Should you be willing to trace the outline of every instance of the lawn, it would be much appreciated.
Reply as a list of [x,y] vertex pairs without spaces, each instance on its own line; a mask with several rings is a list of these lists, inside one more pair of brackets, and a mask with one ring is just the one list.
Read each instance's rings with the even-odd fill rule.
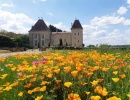
[[40,54],[21,54],[6,58],[0,58],[0,100],[129,100],[130,96],[130,53],[126,52],[108,53],[102,53],[95,50],[89,51],[84,50],[78,51],[61,50],[57,51],[58,50],[52,51],[47,51]]

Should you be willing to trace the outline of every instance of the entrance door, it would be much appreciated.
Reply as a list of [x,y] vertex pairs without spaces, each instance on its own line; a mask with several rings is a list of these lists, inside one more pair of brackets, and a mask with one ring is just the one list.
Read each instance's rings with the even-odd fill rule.
[[59,40],[60,44],[58,45],[63,46],[63,44],[62,39]]

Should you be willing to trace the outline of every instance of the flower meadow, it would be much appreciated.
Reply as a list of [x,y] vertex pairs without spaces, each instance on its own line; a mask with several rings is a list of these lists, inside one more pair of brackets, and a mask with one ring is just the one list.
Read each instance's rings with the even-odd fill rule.
[[0,58],[0,100],[130,100],[130,53],[125,54],[119,53],[100,53],[96,51],[74,51],[61,50],[57,51],[46,51],[40,54],[18,54],[14,56],[11,56],[7,58]]

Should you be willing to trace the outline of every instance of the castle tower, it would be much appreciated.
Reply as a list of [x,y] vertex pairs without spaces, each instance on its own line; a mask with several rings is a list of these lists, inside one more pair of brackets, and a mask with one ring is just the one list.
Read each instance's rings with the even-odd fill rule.
[[29,37],[30,47],[35,48],[45,48],[49,46],[50,42],[50,36],[51,38],[50,34],[51,36],[50,32],[51,33],[49,28],[47,26],[43,19],[39,19],[34,26],[32,26],[31,30],[29,32]]
[[73,24],[71,29],[72,39],[71,38],[72,42],[72,47],[77,48],[83,48],[83,28],[79,20],[76,19]]

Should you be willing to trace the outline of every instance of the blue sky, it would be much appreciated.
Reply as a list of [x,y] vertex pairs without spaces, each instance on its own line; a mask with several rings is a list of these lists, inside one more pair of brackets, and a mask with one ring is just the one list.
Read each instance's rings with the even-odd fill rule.
[[33,24],[34,25],[38,19],[38,17],[42,17],[44,21],[48,24],[52,24],[60,29],[70,31],[71,25],[75,19],[75,18],[79,19],[84,29],[84,42],[86,46],[92,44],[96,45],[97,44],[110,44],[114,45],[123,44],[130,44],[130,0],[5,0],[0,0],[0,30],[2,29],[19,33],[28,33],[28,32]]

